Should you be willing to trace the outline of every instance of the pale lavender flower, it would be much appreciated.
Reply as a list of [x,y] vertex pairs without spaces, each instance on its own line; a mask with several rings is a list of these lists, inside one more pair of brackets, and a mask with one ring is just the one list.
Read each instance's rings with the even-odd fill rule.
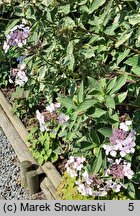
[[56,109],[59,109],[61,105],[60,103],[52,103],[46,107],[46,110],[50,112],[51,113],[56,111]]
[[54,103],[52,103],[46,107],[47,108],[45,109],[51,113],[55,111],[55,108]]
[[59,109],[61,106],[61,104],[57,102],[54,104],[55,109]]
[[107,190],[112,189],[113,189],[114,192],[120,192],[120,190],[122,186],[123,185],[112,181],[112,179],[111,179],[109,180],[108,180],[104,183],[106,183]]
[[76,162],[74,162],[72,166],[72,167],[78,171],[79,171],[83,168],[83,164],[80,164]]
[[45,126],[45,122],[43,114],[40,113],[38,109],[36,112],[36,118],[38,119],[40,127],[40,129],[43,133],[43,131],[48,131],[48,129],[46,125]]
[[76,183],[78,186],[77,190],[84,196],[88,195],[87,194],[87,193],[85,185],[79,182],[76,182]]
[[[135,151],[134,146],[135,148],[136,142],[135,144],[136,136],[135,137],[136,133],[134,130],[131,130],[131,131],[126,138],[126,140],[125,138],[121,144],[123,145],[121,145],[119,151],[120,149],[120,153],[121,157],[127,156],[125,155],[127,154],[134,153]],[[117,140],[116,139],[116,143],[118,143],[121,141]]]
[[128,130],[129,132],[129,127],[132,123],[132,121],[128,121],[120,123],[120,129],[121,129],[127,132]]
[[77,176],[77,172],[73,169],[72,169],[69,167],[67,167],[67,171],[69,174],[71,178],[72,176],[72,178]]
[[76,161],[80,164],[80,163],[84,163],[86,160],[86,158],[82,157],[77,157]]
[[15,85],[24,86],[24,84],[28,81],[28,77],[26,75],[24,71],[19,71],[16,76],[15,81]]
[[87,185],[92,185],[90,184],[94,181],[89,177],[89,175],[87,171],[85,171],[82,175],[83,178]]
[[69,119],[69,116],[64,114],[65,113],[61,113],[58,117],[58,120],[60,124],[66,123]]
[[123,166],[124,168],[124,174],[128,179],[132,179],[132,178],[134,174],[134,173],[131,168],[131,163],[125,161]]
[[86,194],[90,196],[94,195],[93,194],[93,191],[91,187],[86,187]]
[[29,35],[29,27],[25,27],[22,23],[21,25],[17,25],[11,29],[10,33],[6,36],[6,41],[4,43],[3,48],[5,52],[6,54],[8,50],[11,46],[17,46],[21,48],[22,46],[26,44],[26,40]]
[[72,156],[71,155],[68,161],[69,164],[73,163],[75,160],[76,159]]
[[81,158],[77,157],[70,156],[70,157],[65,166],[67,170],[67,172],[71,175],[69,176],[73,177],[77,176],[79,171],[81,171],[81,170],[83,167],[83,163],[81,161],[83,161],[84,163],[85,159],[83,157],[80,161],[80,159]]
[[113,157],[116,157],[117,153],[118,148],[119,150],[119,145],[105,145],[104,143],[103,147],[106,153],[106,155],[110,155],[109,154]]

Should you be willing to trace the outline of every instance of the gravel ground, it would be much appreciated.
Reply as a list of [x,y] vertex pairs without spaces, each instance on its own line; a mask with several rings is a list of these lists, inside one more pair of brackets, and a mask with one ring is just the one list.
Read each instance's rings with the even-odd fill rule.
[[23,189],[20,184],[20,165],[15,153],[12,147],[8,141],[4,133],[0,127],[0,200],[9,200],[16,199],[20,200],[39,199],[45,199],[44,194],[41,192],[31,196],[29,195],[27,190]]

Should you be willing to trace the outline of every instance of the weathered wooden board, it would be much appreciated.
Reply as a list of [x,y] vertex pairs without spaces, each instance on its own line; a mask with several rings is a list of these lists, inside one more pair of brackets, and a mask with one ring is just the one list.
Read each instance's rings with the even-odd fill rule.
[[43,180],[40,185],[40,187],[44,193],[45,197],[46,195],[47,200],[54,200],[55,199],[52,194],[49,190],[46,184],[45,185],[45,181]]
[[50,180],[54,186],[56,189],[60,183],[61,179],[61,176],[51,162],[46,162],[42,167],[42,168]]
[[54,198],[56,200],[60,200],[60,198],[58,194],[56,193],[56,189],[48,177],[45,177],[43,181],[41,183],[41,188],[42,186],[45,187],[43,186],[47,187],[50,192]]
[[1,90],[0,91],[0,104],[2,108],[6,114],[13,125],[16,129],[21,138],[28,147],[31,145],[27,142],[27,136],[28,134],[23,124],[19,118],[14,114],[13,114],[11,105],[10,104],[7,100],[3,94]]
[[27,160],[31,161],[32,163],[37,164],[37,162],[32,156],[31,151],[30,153],[27,147],[15,129],[11,122],[5,114],[1,107],[0,108],[0,125],[2,128],[7,137],[13,148],[20,162]]

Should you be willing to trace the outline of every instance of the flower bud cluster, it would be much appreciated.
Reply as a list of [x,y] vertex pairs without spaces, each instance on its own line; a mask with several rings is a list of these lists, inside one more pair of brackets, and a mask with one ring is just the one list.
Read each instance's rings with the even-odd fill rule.
[[108,168],[106,172],[106,176],[109,175],[107,176],[111,175],[113,178],[114,179],[124,179],[126,176],[128,179],[132,179],[134,173],[131,169],[131,163],[125,160],[122,160],[121,158],[119,159],[114,160],[116,161],[111,160],[113,161],[110,161],[110,168]]

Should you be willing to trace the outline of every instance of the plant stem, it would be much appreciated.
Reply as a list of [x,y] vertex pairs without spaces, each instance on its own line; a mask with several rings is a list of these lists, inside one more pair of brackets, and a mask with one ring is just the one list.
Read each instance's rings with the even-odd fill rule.
[[[129,49],[138,54],[140,54],[140,51],[127,45],[123,43],[124,44],[120,44],[123,46],[128,49]],[[109,35],[107,35],[103,33],[104,36],[115,42],[118,42],[118,38],[117,40],[116,38]]]
[[[108,35],[103,32],[98,32],[100,33],[90,31],[82,28],[79,29],[83,31],[84,31],[84,32],[96,35],[102,36],[111,40],[115,42],[118,42],[118,39],[112,36]],[[123,43],[119,46],[122,46],[128,49],[129,49],[135,53],[139,54],[140,56],[140,51],[139,50],[129,46]]]
[[11,20],[12,19],[4,18],[0,18],[0,20],[7,21]]
[[116,68],[117,73],[122,74],[126,74],[133,77],[140,78],[140,76],[138,75],[132,74],[128,72],[121,70],[117,70]]

